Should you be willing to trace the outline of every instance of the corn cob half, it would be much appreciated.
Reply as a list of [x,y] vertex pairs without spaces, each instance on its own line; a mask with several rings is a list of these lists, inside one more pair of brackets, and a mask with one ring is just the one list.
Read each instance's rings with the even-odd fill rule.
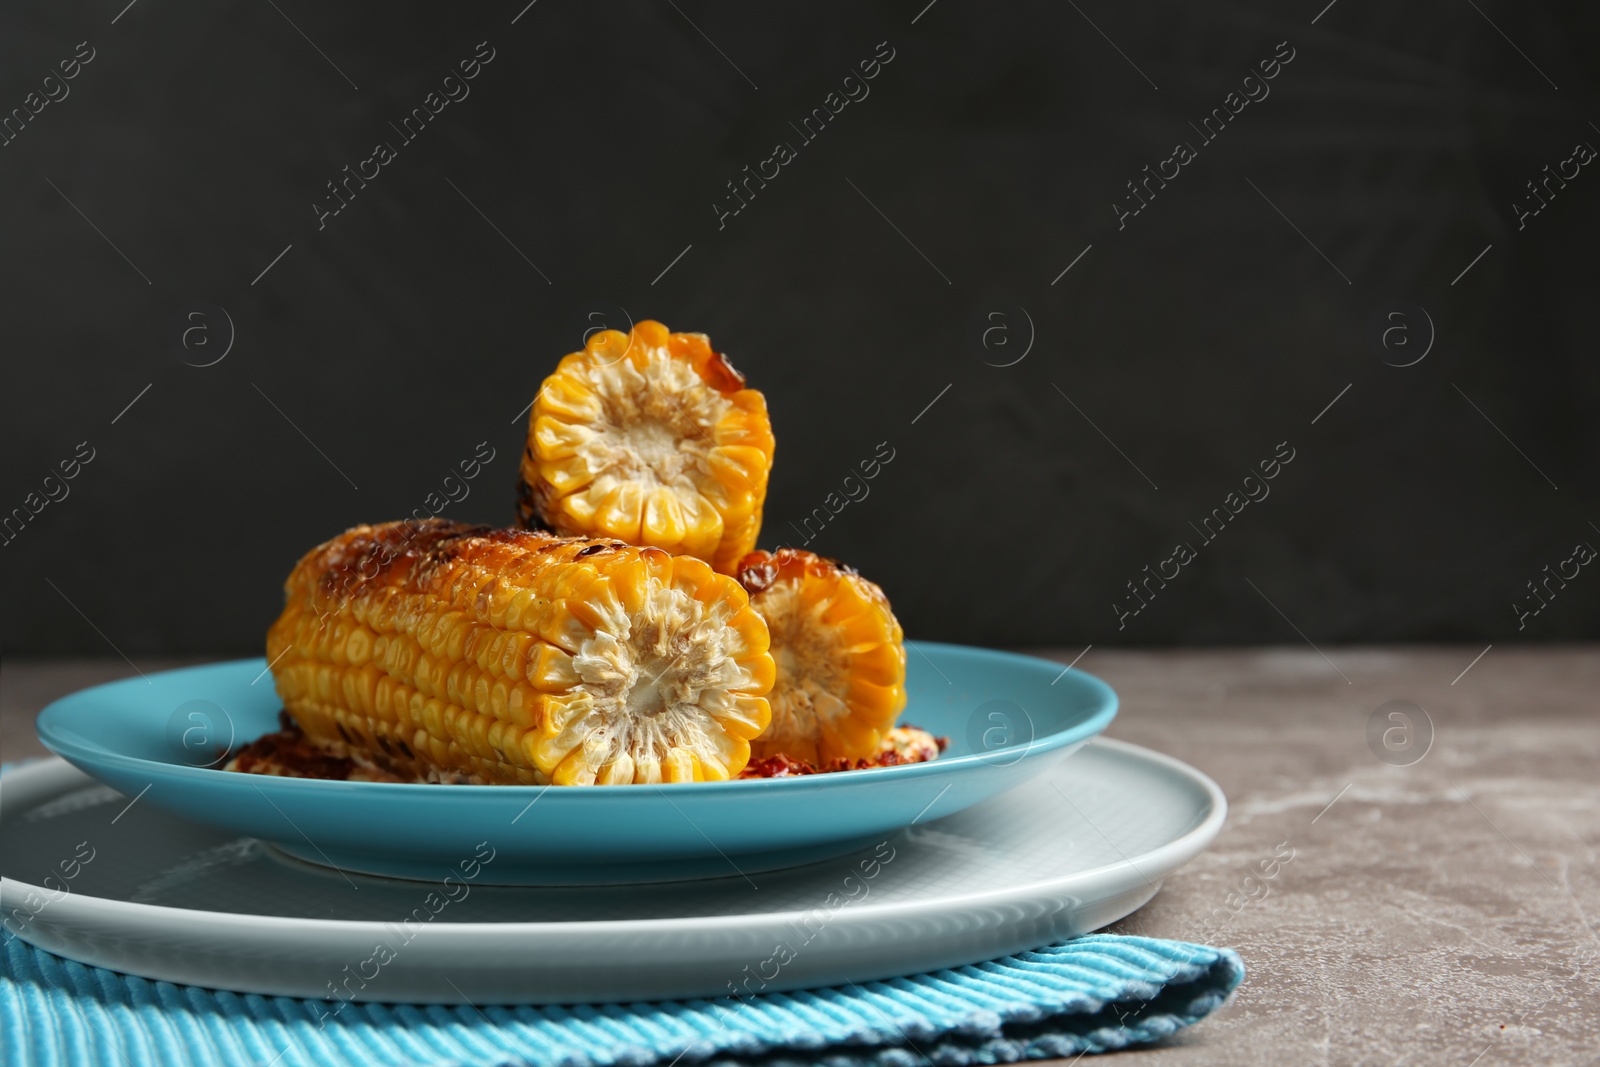
[[309,552],[286,582],[286,608],[268,633],[267,652],[283,704],[308,737],[413,779],[494,783],[612,784],[725,779],[736,776],[750,758],[749,742],[769,723],[768,693],[775,675],[765,626],[738,583],[697,559],[613,543],[431,520],[357,527]]
[[699,557],[726,574],[755,546],[775,446],[764,399],[701,334],[671,333],[659,322],[642,321],[627,335],[613,329],[592,334],[583,350],[566,356],[543,384],[531,410],[528,442],[521,463],[517,518],[523,527],[543,526],[565,535],[605,537]]
[[755,758],[787,757],[825,768],[834,762],[876,759],[905,701],[906,657],[901,629],[882,590],[850,568],[803,550],[781,549],[775,553],[756,551],[742,559],[737,575],[767,625],[777,674],[770,698],[771,726],[752,743]]

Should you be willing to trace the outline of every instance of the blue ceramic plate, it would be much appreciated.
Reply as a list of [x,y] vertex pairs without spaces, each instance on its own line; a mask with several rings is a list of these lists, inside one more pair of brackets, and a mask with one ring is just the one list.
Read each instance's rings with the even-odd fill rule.
[[782,779],[644,786],[551,787],[426,785],[322,781],[239,774],[218,769],[224,751],[276,729],[280,705],[263,659],[244,660],[157,674],[87,689],[53,703],[37,719],[38,734],[47,747],[136,802],[158,806],[184,818],[263,839],[297,859],[342,870],[434,881],[492,854],[477,881],[519,885],[618,884],[746,874],[823,860],[870,844],[897,830],[944,817],[1006,792],[1049,769],[1107,727],[1115,715],[1118,699],[1105,682],[1046,660],[970,647],[921,643],[911,646],[907,708],[901,720],[951,738],[948,752],[932,763]]

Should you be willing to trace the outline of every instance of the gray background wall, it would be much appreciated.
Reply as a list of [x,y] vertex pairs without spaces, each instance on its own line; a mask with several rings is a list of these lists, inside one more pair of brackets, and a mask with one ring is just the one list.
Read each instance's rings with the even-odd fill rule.
[[[1337,2],[1197,3],[731,5],[718,3],[415,5],[13,3],[0,10],[0,109],[19,107],[86,40],[95,56],[0,152],[0,292],[4,292],[5,456],[0,508],[17,508],[86,440],[95,458],[1,550],[6,601],[0,638],[7,653],[256,652],[298,554],[350,524],[408,514],[485,440],[494,454],[451,515],[508,521],[526,403],[599,307],[707,333],[769,398],[779,442],[764,545],[800,541],[793,528],[885,441],[895,458],[811,543],[882,582],[912,636],[992,644],[1300,641],[1544,640],[1600,634],[1600,568],[1587,567],[1521,628],[1513,603],[1582,541],[1599,546],[1595,248],[1600,166],[1589,164],[1519,229],[1525,182],[1600,140],[1595,5]],[[1208,546],[1191,529],[1283,441],[1296,457]],[[484,40],[495,57],[410,144],[391,129]],[[1285,40],[1295,57],[1211,144],[1192,129]],[[808,144],[792,129],[883,42],[895,58]],[[312,205],[384,139],[397,157],[321,230]],[[712,205],[784,140],[798,156],[723,228]],[[1120,230],[1114,204],[1182,140],[1198,155]],[[1136,616],[1125,587],[1186,539],[1199,555]],[[1366,337],[1369,319],[1398,300],[1413,304],[1387,351]],[[208,332],[177,345],[173,323],[198,300]]]

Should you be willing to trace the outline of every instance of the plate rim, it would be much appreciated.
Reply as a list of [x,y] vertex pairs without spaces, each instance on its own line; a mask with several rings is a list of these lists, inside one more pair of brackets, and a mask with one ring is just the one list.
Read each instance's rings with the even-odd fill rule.
[[[1093,697],[1091,709],[1082,721],[1066,729],[1031,738],[1027,743],[921,763],[832,773],[775,778],[671,783],[673,797],[753,793],[778,790],[822,790],[861,780],[857,775],[870,772],[876,778],[908,779],[957,773],[967,768],[1010,760],[1012,764],[1102,735],[1120,711],[1119,695],[1107,682],[1092,674],[1069,667],[1058,681],[1071,671],[1078,676],[1072,682]],[[359,791],[377,797],[419,795],[434,797],[434,803],[465,803],[477,798],[525,799],[530,791],[549,791],[597,803],[639,801],[638,785],[591,785],[576,791],[566,787],[512,784],[477,785],[459,793],[470,800],[442,799],[459,794],[431,783],[352,782],[259,775],[274,792],[302,793]],[[62,705],[112,687],[133,684],[135,679],[124,678],[81,689],[50,702],[35,717],[35,731],[41,743],[57,757],[82,759],[131,771],[147,771],[202,782],[219,774],[238,775],[223,769],[147,759],[50,736],[48,718]],[[927,648],[947,654],[1008,659],[1041,664],[1056,662],[1024,653],[944,642],[906,641],[916,649]],[[222,660],[159,672],[145,681],[180,673],[227,668],[267,667],[265,657]]]
[[[1044,881],[982,895],[895,904],[858,904],[836,912],[829,925],[843,920],[847,926],[890,918],[914,918],[926,911],[971,903],[987,906],[1002,905],[1018,897],[1035,897],[1048,891],[1070,896],[1074,884],[1104,880],[1110,871],[1131,870],[1147,883],[1152,882],[1138,864],[1163,868],[1162,880],[1152,883],[1158,891],[1164,879],[1203,851],[1221,829],[1229,809],[1225,794],[1209,775],[1176,758],[1135,743],[1099,736],[1084,747],[1100,747],[1118,755],[1152,764],[1194,786],[1205,796],[1209,809],[1201,821],[1179,836],[1137,856]],[[298,930],[337,936],[367,935],[386,927],[380,920],[255,915],[124,901],[74,892],[50,904],[60,923],[109,921],[168,929],[172,923],[197,922],[226,926],[243,936]],[[565,921],[465,922],[423,927],[417,936],[469,939],[496,936],[534,938],[565,933],[622,936],[656,933],[756,929],[807,916],[815,909],[755,912],[724,916]],[[0,781],[38,778],[67,771],[84,774],[61,756],[9,768]],[[0,876],[5,892],[43,888],[8,876]],[[424,936],[427,929],[443,932]]]

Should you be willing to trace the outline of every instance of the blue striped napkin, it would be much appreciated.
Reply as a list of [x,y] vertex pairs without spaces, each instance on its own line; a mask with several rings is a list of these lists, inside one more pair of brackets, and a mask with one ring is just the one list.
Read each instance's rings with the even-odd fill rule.
[[344,1067],[348,1065],[528,1065],[532,1067],[660,1067],[743,1063],[759,1056],[764,1067],[799,1064],[853,1067],[989,1064],[1114,1050],[1161,1040],[1198,1021],[1224,1003],[1245,972],[1233,950],[1138,937],[1094,935],[989,962],[894,980],[751,998],[569,1007],[530,1007],[351,1004],[321,1027],[322,1002],[221,992],[127,976],[61,959],[5,933],[0,971],[0,1060],[14,1065],[216,1065],[222,1067]]

